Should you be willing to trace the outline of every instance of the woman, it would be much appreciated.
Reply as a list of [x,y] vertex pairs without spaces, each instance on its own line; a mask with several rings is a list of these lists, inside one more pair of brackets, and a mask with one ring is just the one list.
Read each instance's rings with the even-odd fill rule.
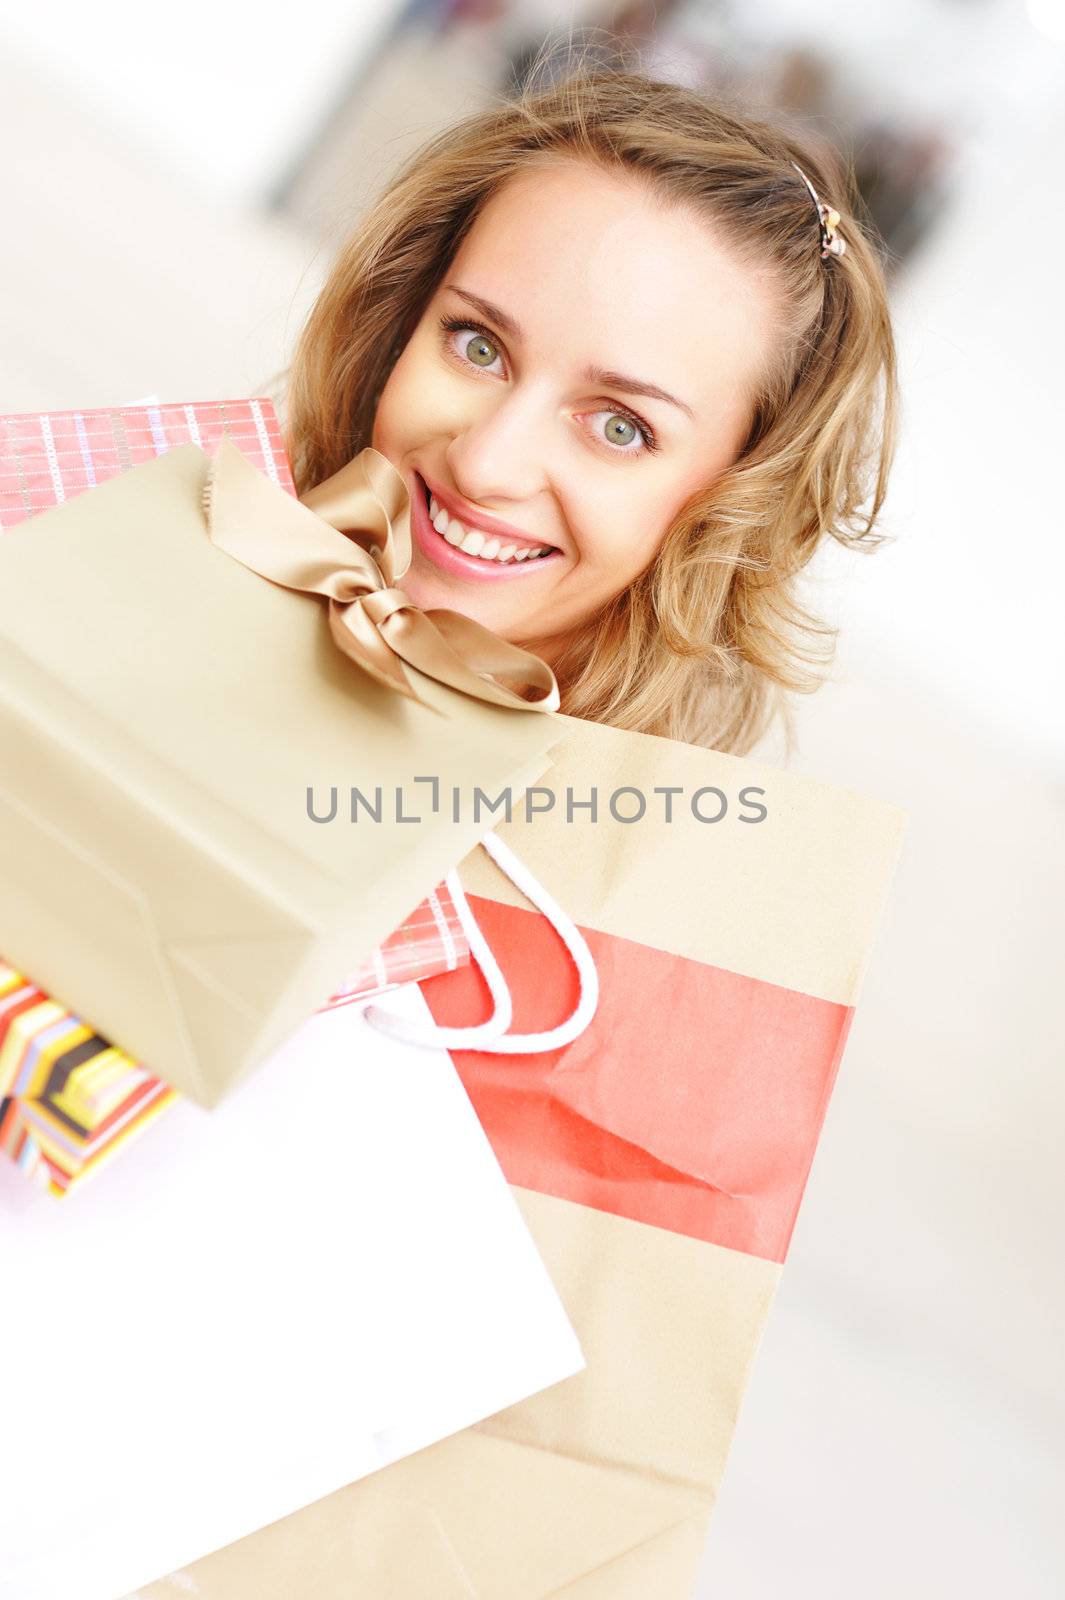
[[715,106],[694,91],[623,72],[578,73],[458,123],[411,158],[342,250],[302,335],[290,375],[287,438],[301,494],[371,443],[402,471],[412,497],[413,559],[402,586],[420,606],[456,609],[541,655],[555,669],[565,713],[745,754],[786,706],[785,691],[815,689],[834,636],[796,601],[794,582],[824,536],[863,550],[875,547],[896,429],[895,355],[881,266],[855,215],[859,201],[841,172],[772,126]]

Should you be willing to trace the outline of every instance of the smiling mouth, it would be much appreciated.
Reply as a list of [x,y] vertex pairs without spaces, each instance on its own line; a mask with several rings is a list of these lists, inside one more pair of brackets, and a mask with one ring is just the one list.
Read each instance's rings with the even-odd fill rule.
[[530,566],[562,553],[557,547],[546,545],[520,545],[503,537],[485,534],[481,529],[469,528],[437,503],[421,475],[416,476],[426,509],[430,531],[451,547],[466,557],[483,562],[487,568],[500,567]]

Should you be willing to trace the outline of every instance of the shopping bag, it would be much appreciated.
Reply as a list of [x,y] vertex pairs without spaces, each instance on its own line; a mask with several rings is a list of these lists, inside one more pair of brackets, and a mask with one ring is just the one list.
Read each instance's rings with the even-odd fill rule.
[[[54,1195],[66,1194],[100,1167],[177,1100],[177,1094],[139,1062],[97,1034],[58,1000],[0,958],[0,1145],[27,1175],[46,1183]],[[191,442],[210,452],[226,437],[277,486],[296,496],[275,411],[269,398],[254,397],[185,403],[149,403],[91,410],[19,414],[0,417],[0,529],[14,526],[180,446]],[[325,1003],[338,1006],[456,966],[468,958],[468,945],[445,886],[438,885]]]
[[[278,488],[223,438],[213,462],[191,443],[141,465],[0,536],[0,731],[5,753],[0,789],[0,935],[7,958],[174,1088],[210,1106],[327,997],[491,826],[492,815],[417,804],[426,791],[523,786],[541,771],[557,730],[541,680],[536,704],[499,685],[497,667],[541,663],[488,634],[493,650],[464,662],[455,651],[475,625],[455,616],[446,639],[394,587],[389,554],[409,515],[402,478],[374,451],[373,476],[361,488],[369,552]],[[341,563],[317,592],[291,572],[274,582],[256,563],[264,541],[298,568],[304,528],[311,529],[310,567],[320,566],[321,530]],[[206,535],[212,518],[221,519],[226,549]],[[216,491],[205,514],[208,478]]]
[[[110,1600],[159,1571],[233,1539],[580,1369],[581,1353],[562,1306],[446,1053],[405,1047],[373,1031],[352,1005],[310,1017],[236,1093],[208,1113],[184,1099],[66,1207],[35,1191],[8,1162],[0,1162],[0,1246],[6,1298],[1,1348],[9,1375],[0,1458],[0,1596],[21,1600]],[[389,996],[390,1007],[428,1020],[424,997],[413,984]]]
[[126,406],[0,416],[0,530],[10,528],[182,445],[193,443],[213,455],[223,437],[228,439],[277,486],[296,496],[274,405],[266,396],[234,399],[173,403],[144,403]]
[[[549,770],[498,833],[575,918],[597,962],[600,1004],[591,1025],[570,1045],[537,1057],[451,1052],[579,1336],[587,1363],[583,1373],[140,1591],[146,1600],[192,1592],[209,1600],[336,1600],[353,1592],[377,1600],[419,1600],[427,1594],[476,1600],[688,1600],[753,1358],[773,1298],[901,842],[906,815],[893,806],[745,759],[567,719]],[[517,892],[479,850],[462,862],[460,876],[513,995],[515,1030],[546,1026],[574,1005],[575,972]],[[438,1026],[456,1025],[488,1000],[474,967],[421,985]]]
[[469,945],[450,893],[445,884],[439,884],[383,942],[356,971],[350,974],[324,1004],[329,1007],[353,1003],[365,996],[381,994],[407,983],[455,969],[469,961]]
[[[96,1033],[84,1020],[0,957],[0,1147],[27,1177],[45,1185],[54,1196],[63,1197],[93,1175],[179,1101],[179,1095],[141,1063]],[[451,970],[469,960],[468,939],[447,886],[439,885],[319,1010],[358,1005],[416,979]]]

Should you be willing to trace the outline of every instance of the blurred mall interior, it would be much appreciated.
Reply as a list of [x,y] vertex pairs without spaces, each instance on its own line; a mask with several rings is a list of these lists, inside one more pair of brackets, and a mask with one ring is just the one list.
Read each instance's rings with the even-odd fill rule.
[[957,1595],[1049,1600],[1063,1593],[1061,1136],[1065,1083],[1065,1038],[1060,1009],[1065,891],[1065,562],[1058,485],[1065,333],[1060,263],[1065,245],[1065,0],[856,0],[703,0],[557,5],[545,0],[306,0],[292,13],[212,0],[155,8],[125,0],[31,6],[0,0],[0,113],[5,149],[0,267],[0,413],[257,394],[274,385],[338,241],[394,165],[431,133],[521,79],[539,50],[586,27],[603,62],[637,59],[649,74],[717,88],[799,124],[848,154],[886,245],[902,360],[904,432],[885,519],[892,543],[867,560],[832,547],[809,577],[810,602],[840,627],[838,655],[825,687],[796,705],[798,748],[788,756],[773,735],[755,755],[894,802],[911,813],[907,839],[773,1316],[759,1355],[705,1556],[699,1597],[870,1600]]

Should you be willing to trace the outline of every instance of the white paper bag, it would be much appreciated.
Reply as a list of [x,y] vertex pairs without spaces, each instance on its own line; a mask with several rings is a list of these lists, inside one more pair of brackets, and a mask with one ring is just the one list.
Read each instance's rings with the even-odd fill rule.
[[[449,1057],[382,1037],[350,1006],[311,1017],[251,1080],[211,1113],[183,1101],[77,1195],[62,1204],[30,1187],[12,1164],[0,1163],[0,1239],[5,1287],[3,1448],[0,1452],[0,1596],[28,1600],[109,1600],[582,1369],[580,1348]],[[390,1009],[430,1021],[421,991],[413,984],[389,996]]]

